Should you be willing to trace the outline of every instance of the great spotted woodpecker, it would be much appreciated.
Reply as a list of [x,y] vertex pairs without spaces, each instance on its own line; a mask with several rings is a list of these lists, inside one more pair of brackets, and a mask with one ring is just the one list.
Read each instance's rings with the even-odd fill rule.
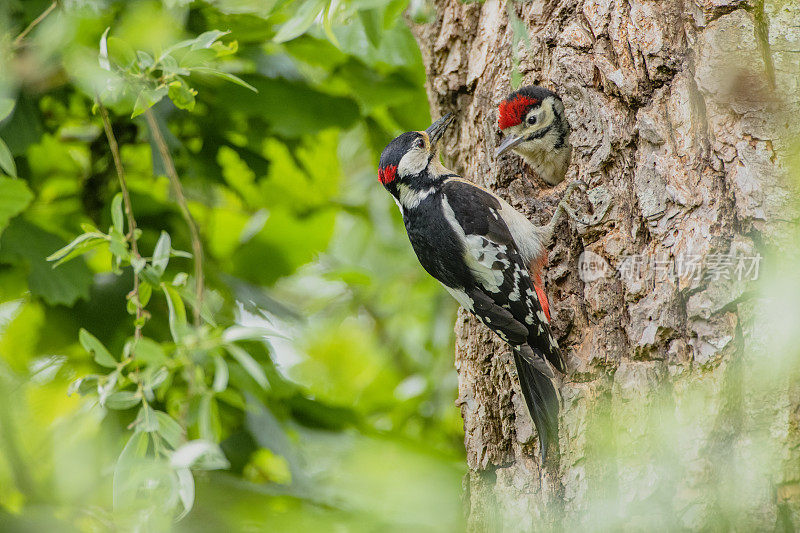
[[498,110],[498,125],[505,138],[496,150],[496,158],[510,149],[522,157],[548,185],[556,185],[564,179],[571,158],[571,146],[569,141],[570,127],[564,115],[564,106],[558,95],[551,91],[534,85],[524,87],[510,94],[500,104]]
[[391,141],[381,153],[378,178],[399,206],[410,242],[423,268],[443,285],[463,307],[475,315],[512,348],[522,392],[538,433],[543,461],[550,446],[558,442],[558,398],[550,378],[555,377],[550,365],[563,373],[566,369],[558,344],[550,328],[547,300],[541,282],[540,273],[556,223],[563,212],[576,217],[565,201],[578,182],[569,185],[549,224],[537,227],[497,195],[465,180],[443,166],[439,159],[437,145],[453,118],[450,114],[431,124],[427,130],[406,132]]

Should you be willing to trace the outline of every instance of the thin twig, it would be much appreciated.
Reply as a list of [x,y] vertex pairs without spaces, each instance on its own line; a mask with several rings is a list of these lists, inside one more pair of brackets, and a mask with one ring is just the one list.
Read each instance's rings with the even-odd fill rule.
[[[123,197],[128,227],[128,238],[131,244],[131,254],[133,260],[141,257],[138,250],[136,231],[136,222],[134,217],[124,169],[122,163],[118,144],[114,135],[107,110],[97,97],[96,101],[102,119],[107,140],[112,154]],[[134,343],[142,337],[142,318],[144,314],[139,292],[140,279],[134,268],[133,294],[136,306],[136,322],[134,336]]]
[[203,256],[203,249],[197,224],[190,212],[180,181],[167,145],[157,123],[152,109],[148,109],[145,114],[154,141],[158,147],[175,195],[182,214],[190,230],[194,258],[195,292],[194,319],[195,325],[199,325],[204,291]]
[[25,37],[43,20],[58,6],[58,0],[55,0],[46,10],[35,19],[17,36],[13,42],[13,47],[18,48],[21,44]]

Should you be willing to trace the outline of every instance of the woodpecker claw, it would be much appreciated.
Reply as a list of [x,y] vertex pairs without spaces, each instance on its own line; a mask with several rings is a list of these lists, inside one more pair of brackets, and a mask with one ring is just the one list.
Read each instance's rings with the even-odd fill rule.
[[604,203],[601,209],[595,212],[592,216],[587,218],[577,214],[575,210],[569,205],[568,200],[572,192],[579,188],[586,192],[588,187],[582,180],[577,180],[570,183],[565,190],[564,196],[558,205],[557,212],[560,210],[564,211],[571,219],[580,224],[588,227],[600,224],[609,210],[611,205],[610,200]]

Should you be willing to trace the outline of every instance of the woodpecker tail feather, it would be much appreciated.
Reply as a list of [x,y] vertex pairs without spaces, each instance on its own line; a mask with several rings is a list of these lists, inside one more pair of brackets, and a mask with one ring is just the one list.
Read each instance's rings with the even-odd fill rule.
[[539,437],[540,443],[542,463],[544,463],[551,445],[553,445],[556,454],[558,454],[558,421],[559,403],[556,391],[551,379],[541,373],[529,362],[515,351],[514,356],[522,392]]

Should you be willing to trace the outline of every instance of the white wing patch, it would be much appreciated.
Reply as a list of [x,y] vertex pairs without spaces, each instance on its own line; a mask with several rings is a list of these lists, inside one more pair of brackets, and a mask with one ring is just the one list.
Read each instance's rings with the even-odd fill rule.
[[[503,270],[511,266],[510,260],[504,255],[508,252],[506,245],[499,245],[484,237],[477,235],[466,235],[456,218],[454,212],[447,199],[446,195],[443,195],[442,200],[443,211],[446,219],[465,245],[465,262],[485,290],[492,293],[498,293],[504,280]],[[503,268],[494,268],[499,263]]]
[[472,299],[462,290],[457,288],[452,288],[447,286],[443,284],[444,288],[456,299],[462,307],[471,312],[473,311],[474,307],[474,303]]
[[504,200],[500,197],[496,197],[499,201],[501,205],[500,216],[506,224],[510,232],[524,263],[527,265],[541,257],[546,252],[545,243],[545,237],[543,234],[546,230],[533,224],[521,213],[516,210]]
[[515,268],[513,275],[513,283],[512,281],[513,288],[509,295],[509,300],[514,301],[519,301],[521,296],[520,291],[520,272],[519,268]]

